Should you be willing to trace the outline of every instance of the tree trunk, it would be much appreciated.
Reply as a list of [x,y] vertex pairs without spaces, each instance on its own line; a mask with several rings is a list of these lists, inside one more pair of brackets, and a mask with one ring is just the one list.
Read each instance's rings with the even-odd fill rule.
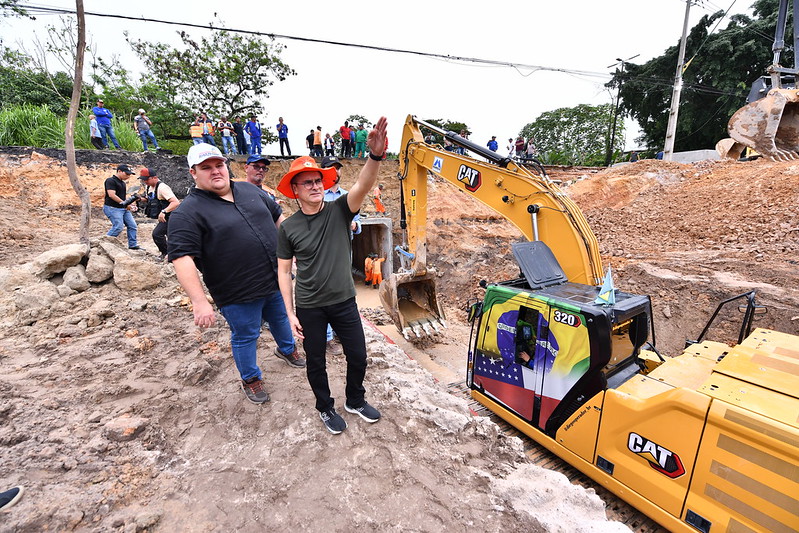
[[65,147],[68,176],[71,184],[81,202],[79,237],[81,243],[89,244],[89,227],[91,216],[91,206],[89,193],[79,180],[77,173],[74,138],[75,134],[75,124],[80,104],[86,39],[85,34],[85,18],[83,0],[76,0],[77,27],[78,31],[77,48],[75,58],[74,82],[70,106],[67,119],[65,133]]

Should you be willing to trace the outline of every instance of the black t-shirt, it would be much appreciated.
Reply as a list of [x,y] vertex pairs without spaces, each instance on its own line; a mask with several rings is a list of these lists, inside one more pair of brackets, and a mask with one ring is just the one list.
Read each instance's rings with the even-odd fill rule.
[[306,138],[307,145],[310,147],[314,145],[314,135],[315,134],[311,133]]
[[168,254],[170,261],[185,256],[193,256],[196,267],[203,273],[203,279],[216,304],[220,307],[235,303],[244,303],[265,297],[279,290],[277,280],[276,261],[277,231],[275,223],[282,214],[282,209],[261,190],[248,182],[230,182],[235,202],[230,202],[211,192],[195,188],[171,215],[168,228]]
[[104,185],[104,205],[117,208],[123,208],[122,204],[111,199],[108,195],[108,190],[114,190],[119,198],[124,200],[126,196],[126,186],[125,182],[115,175],[106,179]]

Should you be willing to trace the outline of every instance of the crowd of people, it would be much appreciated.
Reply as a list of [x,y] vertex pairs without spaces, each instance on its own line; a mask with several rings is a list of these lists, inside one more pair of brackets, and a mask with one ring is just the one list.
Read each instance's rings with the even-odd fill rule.
[[[199,112],[189,126],[188,133],[194,145],[203,143],[218,147],[220,144],[225,155],[243,155],[262,154],[263,127],[255,115],[250,115],[247,120],[240,116],[230,121],[228,117],[223,115],[217,120],[211,119],[207,113]],[[369,153],[367,143],[368,128],[362,123],[357,125],[346,122],[337,131],[339,137],[337,143],[335,134],[327,133],[323,135],[321,126],[311,129],[309,135],[305,138],[308,155],[315,157],[334,156],[338,150],[340,159],[366,158]],[[103,99],[98,99],[97,104],[89,115],[91,143],[97,149],[108,149],[112,143],[116,149],[121,149],[111,122],[114,113],[104,107]],[[154,150],[158,150],[159,146],[152,128],[153,123],[147,116],[144,109],[139,109],[133,120],[133,128],[140,137],[144,152],[148,151],[150,144]],[[279,143],[281,157],[291,157],[292,153],[289,141],[289,127],[280,116],[275,127]]]
[[[107,235],[117,237],[125,228],[128,248],[139,251],[137,228],[132,212],[139,201],[146,201],[145,216],[159,220],[152,234],[162,258],[172,262],[178,280],[191,301],[195,324],[204,329],[217,323],[214,307],[205,296],[206,288],[230,329],[232,357],[240,378],[240,386],[246,398],[257,405],[270,401],[257,360],[257,344],[264,321],[277,344],[273,355],[295,368],[305,370],[319,416],[327,431],[338,435],[348,426],[336,409],[326,371],[326,354],[344,354],[347,364],[344,410],[371,424],[382,418],[380,412],[366,401],[364,381],[367,366],[366,347],[351,271],[351,239],[361,231],[359,211],[370,193],[382,209],[379,196],[384,186],[375,182],[387,147],[386,120],[383,116],[370,132],[360,126],[356,131],[355,150],[367,158],[350,192],[339,186],[342,162],[334,155],[324,156],[320,165],[311,155],[295,158],[276,188],[286,197],[297,200],[299,210],[287,218],[274,194],[262,184],[270,163],[257,144],[260,128],[255,116],[243,127],[249,129],[251,153],[246,162],[246,180],[231,181],[226,157],[215,144],[214,135],[233,138],[238,130],[223,117],[216,125],[203,113],[192,124],[191,135],[196,141],[188,151],[187,161],[195,186],[182,203],[151,167],[140,169],[139,178],[145,186],[144,194],[126,195],[126,182],[135,172],[124,163],[105,182],[104,212],[112,225]],[[319,127],[308,143],[315,155],[326,146]],[[381,261],[378,257],[368,274],[375,288],[382,280]],[[288,129],[281,118],[276,127],[279,136],[287,134]],[[223,139],[226,154],[235,153],[238,147]],[[290,154],[288,138],[281,146]],[[304,353],[297,348],[301,341]]]

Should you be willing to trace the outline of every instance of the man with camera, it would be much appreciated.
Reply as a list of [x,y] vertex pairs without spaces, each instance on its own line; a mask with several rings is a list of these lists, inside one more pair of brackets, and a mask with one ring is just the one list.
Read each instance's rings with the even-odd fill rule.
[[103,211],[113,225],[106,235],[113,237],[117,237],[125,226],[127,233],[128,248],[134,250],[140,250],[137,240],[137,225],[129,208],[140,196],[134,195],[126,199],[126,186],[125,181],[134,173],[127,164],[121,164],[117,166],[116,174],[106,179],[104,186],[105,191]]
[[155,170],[148,168],[142,168],[139,178],[145,187],[146,199],[145,215],[149,218],[156,218],[158,222],[152,233],[152,238],[160,253],[160,261],[167,257],[167,235],[169,214],[179,206],[180,201],[168,185],[160,181]]

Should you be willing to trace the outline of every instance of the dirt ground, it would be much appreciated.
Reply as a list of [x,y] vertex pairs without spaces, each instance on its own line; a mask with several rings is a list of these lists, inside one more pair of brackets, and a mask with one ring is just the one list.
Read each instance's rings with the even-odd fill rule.
[[[47,317],[25,326],[19,322],[12,289],[0,298],[0,479],[8,486],[23,484],[28,491],[18,505],[0,516],[0,531],[234,531],[256,526],[271,531],[624,531],[627,527],[606,520],[604,504],[592,491],[571,485],[561,475],[527,464],[519,439],[507,437],[489,419],[471,416],[466,401],[447,392],[447,384],[463,380],[468,331],[464,318],[469,299],[480,295],[478,280],[497,281],[517,274],[509,244],[521,237],[518,231],[479,203],[440,181],[431,186],[431,205],[438,206],[429,227],[429,256],[441,273],[439,289],[447,305],[450,327],[440,343],[417,348],[400,339],[392,325],[365,324],[370,362],[366,386],[369,401],[380,408],[385,418],[372,426],[345,414],[350,428],[338,437],[327,434],[318,418],[304,374],[270,355],[275,345],[266,333],[259,343],[259,360],[273,401],[261,407],[244,401],[232,362],[226,325],[198,331],[169,265],[163,267],[165,280],[153,291],[121,291],[112,281],[55,302]],[[754,288],[769,311],[756,324],[799,335],[799,222],[799,164],[760,162],[706,162],[687,165],[650,160],[598,172],[552,171],[588,216],[619,289],[653,296],[658,349],[667,354],[677,354],[687,336],[696,336],[719,300]],[[77,212],[62,163],[45,156],[0,156],[0,267],[16,268],[52,247],[77,241]],[[107,164],[85,165],[80,172],[98,207],[102,181],[114,169]],[[381,173],[389,215],[397,216],[396,163],[385,163]],[[328,363],[334,395],[343,399],[343,359],[335,357]],[[360,290],[359,304],[366,317],[380,318],[375,291]],[[149,222],[140,218],[141,257],[156,258]],[[109,225],[96,207],[90,233],[99,238]],[[354,182],[359,165],[345,166],[343,184]],[[269,172],[272,185],[288,162],[277,162]],[[718,330],[724,336],[735,330],[730,320]]]

